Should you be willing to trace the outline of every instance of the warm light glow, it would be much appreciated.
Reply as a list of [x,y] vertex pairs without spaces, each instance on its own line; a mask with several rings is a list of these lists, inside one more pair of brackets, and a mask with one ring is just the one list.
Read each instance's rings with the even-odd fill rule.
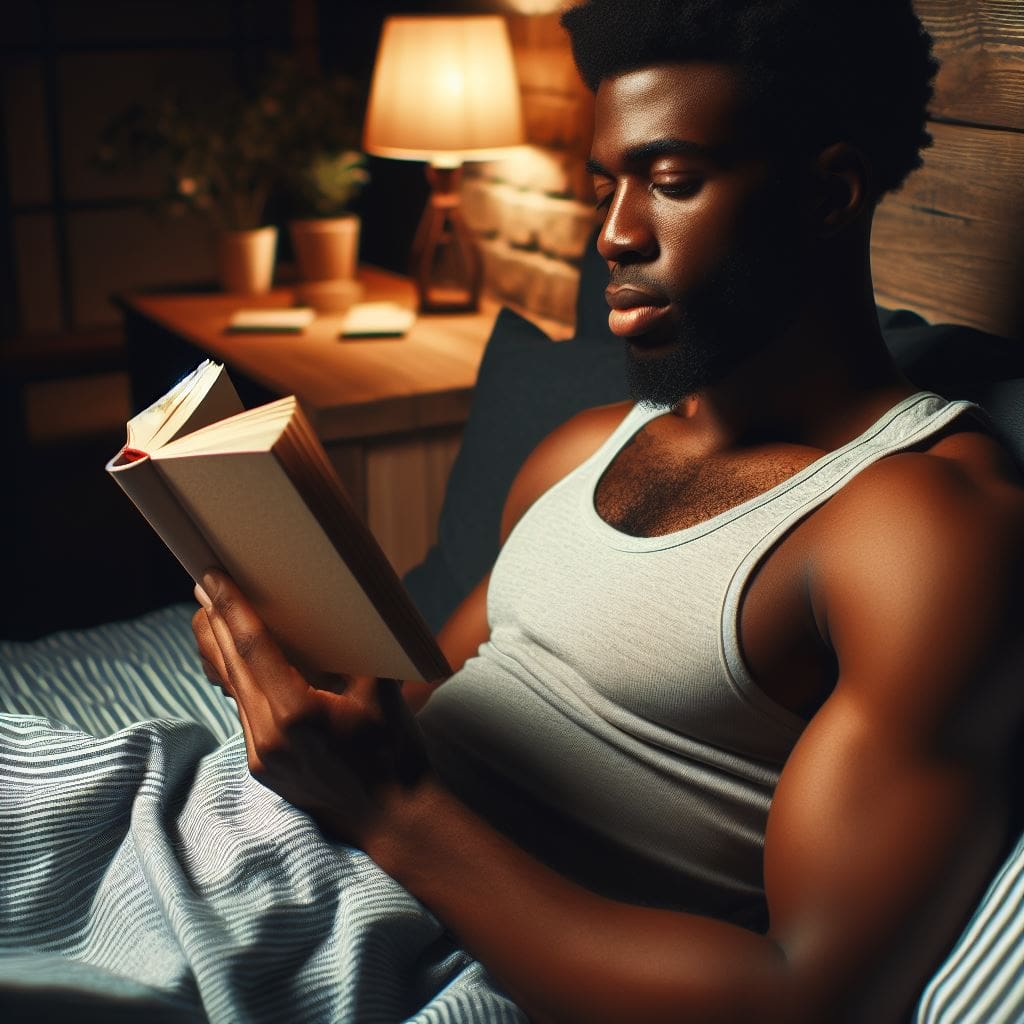
[[454,99],[460,97],[464,91],[464,79],[461,70],[456,67],[449,67],[444,70],[443,80],[447,91]]
[[403,159],[428,160],[438,166],[456,166],[463,161],[496,157],[524,142],[518,85],[506,24],[501,16],[398,16],[388,18],[384,25],[371,87],[364,136],[364,149],[372,154]]
[[568,6],[565,0],[507,0],[507,6],[518,13],[530,15],[552,13]]

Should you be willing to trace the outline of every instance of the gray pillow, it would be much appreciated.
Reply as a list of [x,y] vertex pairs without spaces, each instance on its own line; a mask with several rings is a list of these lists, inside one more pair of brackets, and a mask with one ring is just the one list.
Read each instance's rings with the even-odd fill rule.
[[887,344],[897,364],[916,385],[951,399],[964,398],[979,403],[988,414],[993,426],[1020,463],[1024,466],[1024,343],[992,335],[965,326],[948,324],[932,325],[916,314],[905,310],[893,311],[879,308],[879,321]]

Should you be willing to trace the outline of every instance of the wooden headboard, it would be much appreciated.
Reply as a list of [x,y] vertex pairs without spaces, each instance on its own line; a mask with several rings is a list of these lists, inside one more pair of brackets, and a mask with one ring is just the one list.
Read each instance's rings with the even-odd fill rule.
[[935,145],[925,153],[925,165],[911,176],[902,190],[885,198],[876,217],[873,239],[873,262],[877,301],[884,306],[914,309],[931,321],[962,323],[1024,341],[1024,2],[1020,0],[915,0],[915,9],[935,39],[935,51],[943,66],[937,79],[930,126]]

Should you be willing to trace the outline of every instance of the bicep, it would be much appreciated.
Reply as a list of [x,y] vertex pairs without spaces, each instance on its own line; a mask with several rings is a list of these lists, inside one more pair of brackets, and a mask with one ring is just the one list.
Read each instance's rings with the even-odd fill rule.
[[[773,936],[792,954],[794,968],[839,993],[846,984],[879,1003],[876,1016],[862,1014],[863,1019],[885,1019],[906,1002],[953,939],[998,858],[1008,820],[1007,757],[1022,707],[1020,680],[1021,548],[1019,530],[999,515],[986,513],[933,480],[928,488],[907,489],[905,506],[919,510],[916,517],[864,513],[831,524],[842,543],[822,545],[813,585],[839,667],[838,683],[791,753],[774,794],[765,840],[765,884]],[[900,480],[886,480],[897,497]]]
[[[787,763],[774,796],[765,839],[765,886],[772,936],[786,952],[792,967],[807,985],[839,1001],[852,1020],[888,1020],[904,1008],[953,937],[994,864],[1003,836],[1005,804],[996,773],[976,758],[908,738],[903,730],[888,724],[859,700],[856,685],[842,684],[810,724]],[[852,990],[865,1005],[852,1007]]]

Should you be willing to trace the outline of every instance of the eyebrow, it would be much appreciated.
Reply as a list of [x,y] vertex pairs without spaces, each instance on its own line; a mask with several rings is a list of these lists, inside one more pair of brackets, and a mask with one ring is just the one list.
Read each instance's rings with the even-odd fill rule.
[[[672,155],[680,155],[714,159],[722,163],[725,154],[720,147],[711,147],[686,139],[668,137],[639,144],[626,150],[623,162],[629,164],[642,164],[663,156]],[[591,157],[586,160],[586,169],[590,174],[605,177],[616,176],[595,158]]]

